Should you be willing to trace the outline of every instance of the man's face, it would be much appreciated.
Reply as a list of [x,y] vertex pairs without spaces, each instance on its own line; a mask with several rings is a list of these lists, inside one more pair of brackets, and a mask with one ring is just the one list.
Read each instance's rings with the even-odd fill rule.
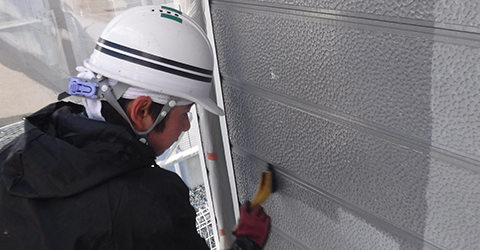
[[192,105],[186,105],[182,106],[176,106],[172,108],[165,123],[165,128],[162,132],[158,132],[154,129],[148,136],[148,144],[153,148],[157,155],[160,155],[174,143],[178,138],[183,131],[188,131],[190,128],[190,122],[188,117],[188,113]]

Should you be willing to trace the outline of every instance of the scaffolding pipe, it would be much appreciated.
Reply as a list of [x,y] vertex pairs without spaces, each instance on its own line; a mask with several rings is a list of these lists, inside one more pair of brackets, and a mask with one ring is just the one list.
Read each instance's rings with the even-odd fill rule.
[[199,153],[199,149],[198,145],[178,153],[172,156],[170,156],[164,161],[159,162],[157,163],[160,167],[164,168],[170,166],[170,165],[178,163],[191,158],[198,155]]
[[[225,116],[219,117],[214,115],[199,107],[200,114],[200,130],[203,141],[203,147],[207,159],[206,164],[208,171],[208,177],[211,189],[213,203],[213,207],[219,238],[218,249],[230,249],[231,245],[235,239],[231,232],[236,223],[236,214],[238,210],[238,202],[236,194],[236,188],[231,182],[233,170],[231,163],[231,154],[230,156],[227,132],[224,125],[225,120]],[[214,55],[214,84],[211,95],[212,99],[217,101],[218,105],[223,109],[223,98],[221,92],[220,80],[213,36],[213,32],[208,1],[203,1],[203,12],[205,19],[205,29],[211,44]]]
[[1,24],[0,25],[0,30],[3,30],[18,27],[24,26],[37,23],[41,23],[42,21],[38,19],[34,19],[36,20],[27,20],[17,21],[9,22]]

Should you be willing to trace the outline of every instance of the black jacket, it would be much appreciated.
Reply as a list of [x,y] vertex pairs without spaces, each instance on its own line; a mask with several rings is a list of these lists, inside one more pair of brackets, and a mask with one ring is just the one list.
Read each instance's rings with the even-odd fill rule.
[[123,127],[86,118],[82,115],[83,107],[76,104],[61,102],[50,105],[25,119],[25,133],[3,148],[0,155],[0,250],[45,249],[56,249],[60,250],[79,249],[208,249],[205,242],[196,232],[194,210],[189,204],[188,189],[177,175],[162,169],[155,165],[155,154],[151,148],[142,144]]

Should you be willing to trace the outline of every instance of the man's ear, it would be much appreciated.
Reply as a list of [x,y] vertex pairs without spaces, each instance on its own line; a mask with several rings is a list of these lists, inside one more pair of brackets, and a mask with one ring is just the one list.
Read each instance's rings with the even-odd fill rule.
[[152,103],[152,99],[147,96],[140,96],[134,100],[129,103],[127,107],[127,112],[126,112],[130,119],[134,128],[139,131],[144,131],[150,128],[153,123],[153,119],[149,113],[148,110]]

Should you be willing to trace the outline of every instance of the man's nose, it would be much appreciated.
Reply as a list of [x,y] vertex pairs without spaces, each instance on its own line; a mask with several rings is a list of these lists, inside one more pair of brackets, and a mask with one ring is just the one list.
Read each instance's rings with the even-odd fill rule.
[[186,131],[185,132],[189,130],[191,126],[190,121],[187,120],[185,123],[184,128],[182,131]]
[[187,114],[188,119],[186,119],[184,120],[183,129],[182,131],[187,131],[189,130],[191,126],[192,115],[189,111]]

